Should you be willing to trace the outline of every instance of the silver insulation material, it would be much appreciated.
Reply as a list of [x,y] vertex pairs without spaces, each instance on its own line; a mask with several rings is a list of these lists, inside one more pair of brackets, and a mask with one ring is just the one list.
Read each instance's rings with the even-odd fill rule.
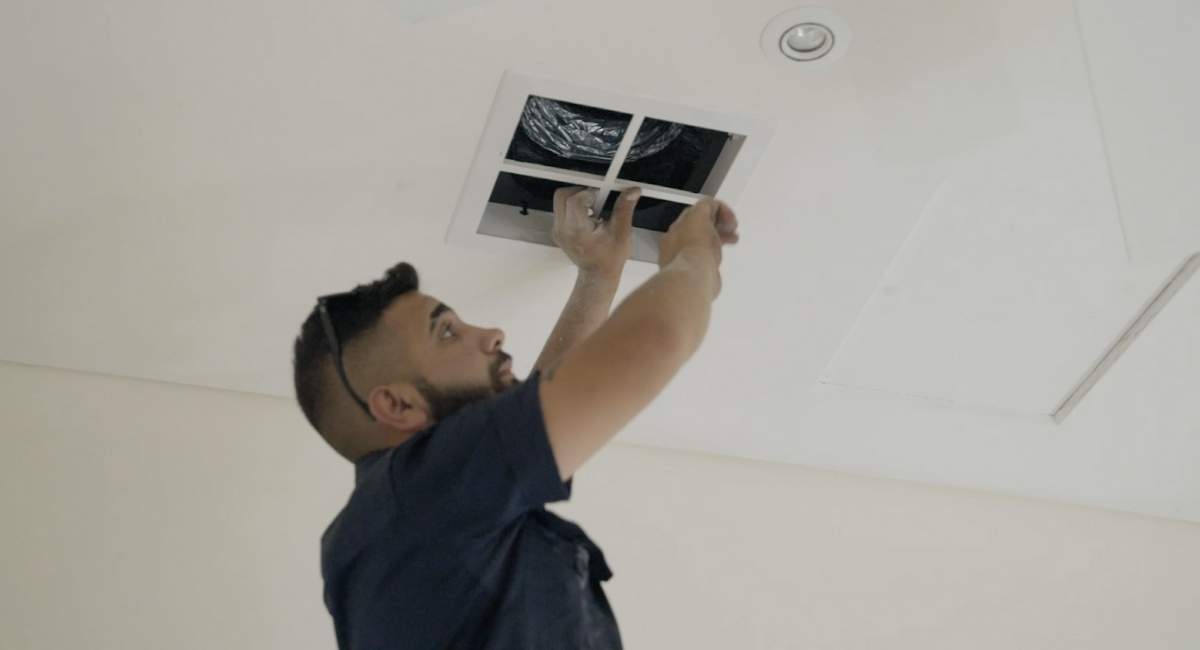
[[[551,153],[564,158],[597,163],[608,163],[613,161],[629,122],[577,106],[564,104],[553,100],[531,96],[526,103],[520,122],[523,132],[537,145]],[[672,143],[682,132],[683,126],[673,123],[655,121],[644,125],[637,135],[626,160],[633,162],[658,153]]]

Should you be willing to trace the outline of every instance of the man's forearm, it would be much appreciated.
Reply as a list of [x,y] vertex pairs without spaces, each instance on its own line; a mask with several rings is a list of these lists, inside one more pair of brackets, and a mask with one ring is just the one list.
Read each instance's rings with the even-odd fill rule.
[[619,273],[591,273],[580,270],[574,288],[551,334],[534,366],[534,370],[543,370],[554,365],[568,351],[576,344],[591,335],[608,317],[619,283]]

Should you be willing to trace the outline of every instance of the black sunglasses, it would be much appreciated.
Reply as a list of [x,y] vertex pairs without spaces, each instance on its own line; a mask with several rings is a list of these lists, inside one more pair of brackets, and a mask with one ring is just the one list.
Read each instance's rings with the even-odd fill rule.
[[352,291],[318,297],[318,309],[320,313],[326,337],[336,363],[336,367],[341,380],[346,389],[367,416],[375,420],[367,404],[356,392],[351,385],[347,377],[342,360],[342,350],[335,330],[330,312],[334,302],[352,295]]

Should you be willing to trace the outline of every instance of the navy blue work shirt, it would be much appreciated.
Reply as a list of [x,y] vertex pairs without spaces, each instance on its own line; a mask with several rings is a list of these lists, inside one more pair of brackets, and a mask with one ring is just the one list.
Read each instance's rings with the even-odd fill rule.
[[547,511],[543,504],[570,499],[572,481],[562,482],[549,444],[538,391],[540,376],[536,373],[520,385],[490,399],[470,405],[396,447],[371,453],[356,462],[356,485],[348,501],[321,537],[321,561],[325,604],[332,617],[341,650],[465,648],[475,649],[580,648],[603,650],[621,647],[617,624],[600,584],[613,576],[600,550],[578,526]]

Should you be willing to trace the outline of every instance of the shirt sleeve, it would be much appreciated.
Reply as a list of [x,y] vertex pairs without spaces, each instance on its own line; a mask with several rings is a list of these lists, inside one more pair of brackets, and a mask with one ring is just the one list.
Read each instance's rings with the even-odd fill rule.
[[548,503],[570,499],[571,481],[562,482],[549,442],[539,396],[540,374],[535,372],[522,384],[488,400],[464,408],[398,448],[392,458],[392,481],[403,514],[433,528],[444,527],[456,530],[499,528],[524,513]]

